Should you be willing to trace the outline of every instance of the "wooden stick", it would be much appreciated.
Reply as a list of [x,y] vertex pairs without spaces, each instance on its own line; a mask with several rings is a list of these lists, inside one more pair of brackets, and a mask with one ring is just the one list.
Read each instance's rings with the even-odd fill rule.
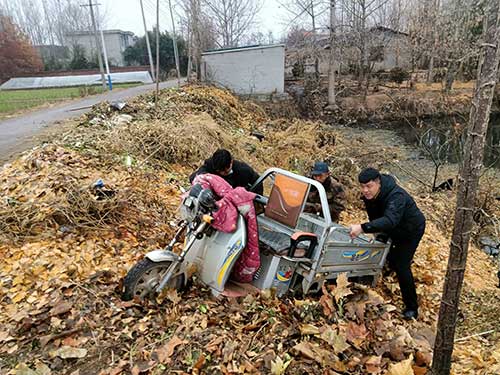
[[466,341],[467,339],[481,336],[486,335],[490,333],[492,333],[496,331],[497,330],[494,329],[490,330],[479,333],[464,337],[463,338],[455,339],[455,342],[459,342]]

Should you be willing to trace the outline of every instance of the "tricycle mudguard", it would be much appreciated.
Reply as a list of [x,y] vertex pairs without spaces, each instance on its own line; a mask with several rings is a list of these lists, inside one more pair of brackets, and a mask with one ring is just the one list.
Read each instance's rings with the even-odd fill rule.
[[159,249],[150,252],[145,255],[148,259],[154,262],[170,261],[172,262],[179,261],[180,259],[179,255],[178,255],[173,252],[168,250]]

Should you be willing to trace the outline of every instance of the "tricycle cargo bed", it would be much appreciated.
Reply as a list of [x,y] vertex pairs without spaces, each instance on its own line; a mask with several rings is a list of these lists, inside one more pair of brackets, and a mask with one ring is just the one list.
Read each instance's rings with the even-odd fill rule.
[[323,256],[320,259],[319,272],[332,271],[343,271],[367,269],[380,269],[383,267],[388,250],[387,244],[378,241],[372,240],[364,236],[351,240],[349,236],[348,229],[338,224],[334,224],[323,246],[324,250]]

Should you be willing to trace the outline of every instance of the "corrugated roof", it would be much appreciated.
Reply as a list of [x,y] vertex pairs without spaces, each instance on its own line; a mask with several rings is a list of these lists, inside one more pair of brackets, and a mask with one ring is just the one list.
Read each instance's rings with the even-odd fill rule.
[[[134,33],[129,31],[125,31],[118,29],[111,29],[109,30],[103,30],[104,35],[105,34],[123,34],[134,35]],[[86,31],[79,31],[66,33],[65,36],[71,36],[90,35],[94,36],[94,32],[89,30],[84,30]]]
[[285,44],[274,44],[272,45],[255,45],[239,47],[221,48],[223,49],[208,50],[202,53],[202,55],[206,55],[224,53],[238,52],[242,51],[260,49],[276,48],[279,47],[285,48]]
[[[0,89],[4,90],[27,89],[58,87],[85,86],[86,85],[99,85],[102,83],[100,74],[93,74],[91,75],[59,76],[37,77],[24,77],[12,78],[0,86]],[[149,73],[144,71],[134,72],[111,73],[111,79],[114,84],[121,83],[135,83],[133,82],[149,83],[153,82]]]

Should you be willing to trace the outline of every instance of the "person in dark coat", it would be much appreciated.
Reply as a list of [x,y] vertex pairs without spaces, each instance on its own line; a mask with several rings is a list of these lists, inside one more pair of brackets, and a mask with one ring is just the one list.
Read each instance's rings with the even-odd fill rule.
[[[256,182],[259,176],[252,167],[242,161],[234,160],[228,150],[222,149],[218,149],[210,158],[205,160],[204,164],[196,171],[190,175],[189,180],[191,184],[197,175],[209,173],[219,175],[230,184],[233,188],[242,187],[248,189]],[[259,184],[252,192],[262,195],[263,193],[263,185]]]
[[[345,204],[346,198],[345,191],[341,183],[331,175],[328,165],[324,162],[316,162],[311,173],[311,177],[322,184],[325,189],[332,221],[338,222],[340,217],[341,212],[345,210]],[[311,191],[308,197],[304,212],[321,213],[322,211],[321,203],[318,190],[313,186],[311,186]]]
[[406,307],[402,315],[407,319],[418,318],[418,304],[415,284],[411,269],[411,265],[414,254],[424,233],[426,220],[424,216],[417,206],[414,200],[402,187],[398,186],[395,180],[392,176],[384,174],[373,168],[367,168],[360,173],[358,179],[366,209],[370,221],[365,223],[352,225],[350,229],[351,239],[362,233],[381,233],[392,239],[392,244],[387,258],[390,268],[396,272],[404,302]]

